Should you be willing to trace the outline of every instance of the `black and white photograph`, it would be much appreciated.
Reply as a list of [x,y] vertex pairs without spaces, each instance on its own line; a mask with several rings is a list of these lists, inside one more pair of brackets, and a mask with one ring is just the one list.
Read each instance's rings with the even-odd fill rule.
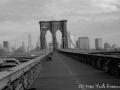
[[120,90],[120,0],[0,0],[0,90]]

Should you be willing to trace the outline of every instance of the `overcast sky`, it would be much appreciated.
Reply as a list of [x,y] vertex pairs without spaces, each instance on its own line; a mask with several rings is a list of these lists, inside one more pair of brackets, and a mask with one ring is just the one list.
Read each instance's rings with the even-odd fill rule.
[[0,42],[2,43],[3,40],[7,40],[9,41],[13,44],[15,40],[16,40],[19,45],[24,39],[27,43],[26,37],[27,38],[28,33],[32,33],[32,40],[34,43],[38,40],[39,34],[39,26],[38,22],[41,20],[49,20],[53,19],[53,18],[57,20],[64,19],[68,20],[68,31],[69,31],[76,34],[76,37],[81,36],[88,36],[90,39],[91,43],[91,47],[94,47],[94,39],[97,37],[102,37],[104,42],[107,41],[111,43],[115,43],[119,45],[120,47],[120,0],[0,0]]

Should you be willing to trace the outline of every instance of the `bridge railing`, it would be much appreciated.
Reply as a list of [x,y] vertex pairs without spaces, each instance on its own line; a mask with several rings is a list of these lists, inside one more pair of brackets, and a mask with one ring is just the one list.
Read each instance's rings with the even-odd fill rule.
[[35,59],[34,59],[22,64],[15,67],[7,70],[8,71],[0,72],[0,90],[25,90],[29,88],[30,88],[30,87],[32,83],[35,79],[39,73],[41,69],[42,65],[43,61],[44,63],[44,58],[50,54],[50,52],[45,55],[43,55]]
[[114,56],[100,55],[91,54],[79,53],[75,52],[77,53],[69,51],[59,50],[59,52],[69,56],[76,59],[77,60],[81,62],[89,65],[95,68],[103,71],[109,74],[119,77],[120,75],[120,57]]

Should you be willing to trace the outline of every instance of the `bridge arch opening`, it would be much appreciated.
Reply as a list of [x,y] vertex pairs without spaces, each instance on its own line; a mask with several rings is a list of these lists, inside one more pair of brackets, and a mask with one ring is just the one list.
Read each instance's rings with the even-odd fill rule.
[[59,50],[62,46],[62,34],[60,30],[58,29],[56,32],[56,34],[57,46]]
[[68,44],[67,29],[67,20],[62,20],[60,21],[41,21],[39,22],[40,26],[40,30],[41,30],[40,34],[41,48],[41,49],[45,49],[46,47],[45,46],[46,40],[45,39],[46,31],[49,30],[50,30],[50,31],[52,35],[52,40],[53,38],[52,42],[53,46],[52,44],[53,48],[53,50],[56,50],[57,48],[57,41],[56,35],[57,29],[61,29],[60,30],[62,34],[63,35],[57,35],[57,37],[62,36],[62,39],[63,40],[58,40],[60,44],[61,42],[62,41],[62,48],[66,48],[64,49],[68,48]]
[[53,47],[52,41],[53,42],[52,38],[52,34],[48,29],[45,36],[46,42],[46,48],[48,49],[52,49]]

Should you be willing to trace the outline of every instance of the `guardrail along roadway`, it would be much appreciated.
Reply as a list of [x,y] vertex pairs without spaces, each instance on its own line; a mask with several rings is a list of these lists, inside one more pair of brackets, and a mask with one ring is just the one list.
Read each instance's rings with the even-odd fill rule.
[[[72,56],[72,54],[67,52],[59,51],[60,52],[55,52],[52,56],[48,58],[44,64],[43,68],[36,79],[33,83],[31,87],[33,90],[33,88],[37,90],[84,90],[88,89],[92,90],[94,89],[92,88],[97,88],[93,90],[95,90],[100,89],[100,90],[104,88],[107,90],[113,90],[115,88],[118,90],[120,89],[120,81],[117,77],[110,75],[105,72],[101,70],[97,69],[91,65],[83,61],[87,59],[79,58],[82,56],[74,53]],[[82,55],[85,57],[83,54]],[[87,55],[86,57],[88,57]]]
[[42,68],[42,66],[46,57],[50,54],[50,52],[46,52],[44,53],[39,57],[35,59],[33,59],[29,61],[24,63],[12,68],[6,70],[2,72],[0,72],[0,90],[25,90],[29,89],[33,82],[40,72]]

